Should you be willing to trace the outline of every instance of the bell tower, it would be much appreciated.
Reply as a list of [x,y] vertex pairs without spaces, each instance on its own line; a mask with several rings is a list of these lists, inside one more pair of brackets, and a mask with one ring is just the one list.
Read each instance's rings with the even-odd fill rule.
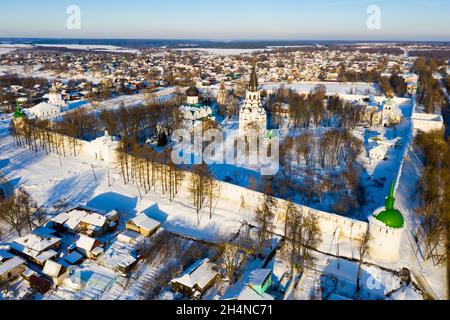
[[258,86],[258,77],[256,71],[256,65],[253,65],[249,83],[247,89],[246,93],[246,97],[244,105],[240,108],[239,117],[239,131],[240,135],[245,135],[251,130],[256,130],[262,133],[267,129],[267,115],[262,103],[261,98],[260,92]]

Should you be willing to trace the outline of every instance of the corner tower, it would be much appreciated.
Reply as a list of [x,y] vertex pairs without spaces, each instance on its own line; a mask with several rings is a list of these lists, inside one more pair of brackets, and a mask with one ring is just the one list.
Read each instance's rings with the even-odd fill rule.
[[385,201],[385,206],[375,211],[369,219],[369,226],[372,237],[370,245],[372,259],[383,262],[392,263],[398,261],[400,257],[400,250],[401,240],[405,224],[403,216],[399,210],[395,206],[395,200],[394,196],[395,190],[395,179],[391,185],[389,193]]

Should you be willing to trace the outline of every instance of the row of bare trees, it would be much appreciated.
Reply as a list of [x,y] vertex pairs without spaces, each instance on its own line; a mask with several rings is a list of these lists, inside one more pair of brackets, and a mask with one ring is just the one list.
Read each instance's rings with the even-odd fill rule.
[[214,206],[216,201],[220,195],[220,185],[209,170],[207,165],[203,163],[199,165],[194,165],[192,173],[190,174],[189,185],[189,192],[193,205],[196,210],[197,214],[197,220],[200,225],[200,211],[205,208],[209,208],[209,218],[212,219],[212,215],[214,210]]
[[280,148],[280,178],[275,180],[276,188],[279,192],[284,194],[285,199],[300,195],[306,205],[310,205],[314,202],[322,202],[329,196],[335,194],[336,200],[332,209],[336,212],[342,214],[353,212],[363,204],[364,197],[359,178],[361,168],[354,164],[362,150],[362,142],[347,130],[339,129],[326,130],[319,138],[308,132],[304,132],[298,136],[285,138]]
[[61,156],[71,155],[76,156],[78,155],[81,144],[80,140],[74,136],[66,135],[64,130],[59,130],[57,126],[52,125],[48,120],[32,120],[24,118],[22,123],[18,125],[11,123],[11,132],[17,145],[21,147],[27,147],[31,150],[36,153],[40,150],[44,150],[46,154],[51,153],[55,153]]
[[432,59],[427,60],[423,57],[419,57],[415,63],[415,67],[416,71],[419,75],[418,103],[424,106],[425,111],[428,113],[434,113],[444,107],[444,98],[439,81],[440,80],[435,79],[433,75],[438,69],[438,64],[436,60]]
[[443,133],[438,131],[427,133],[419,133],[416,138],[415,143],[422,152],[424,159],[424,167],[419,185],[419,193],[420,205],[416,211],[422,218],[422,228],[427,259],[432,259],[433,263],[437,265],[445,263],[448,259],[448,253],[450,246],[450,218],[449,214],[450,210],[450,144],[443,138]]
[[160,154],[147,145],[139,146],[135,138],[130,141],[126,136],[120,142],[117,151],[117,166],[121,173],[124,183],[133,183],[146,192],[153,190],[158,190],[164,195],[168,195],[171,202],[178,192],[184,177],[184,171],[173,163],[170,156],[171,152],[168,148],[164,149]]
[[287,136],[280,148],[280,154],[283,155],[281,161],[283,165],[283,169],[287,171],[287,175],[292,173],[294,164],[300,165],[311,166],[319,165],[321,169],[330,171],[335,169],[348,163],[353,163],[362,151],[362,142],[348,131],[340,129],[333,129],[325,131],[319,138],[308,132],[305,132],[297,136]]
[[322,237],[316,216],[300,212],[293,203],[289,202],[285,209],[285,237],[286,239],[285,252],[289,257],[292,271],[298,269],[302,274],[306,266],[313,267],[315,263],[315,258],[311,251],[318,247],[322,241]]
[[333,123],[337,127],[349,129],[353,129],[357,126],[368,122],[364,116],[365,110],[341,99],[339,96],[331,96],[327,97],[326,88],[324,85],[318,85],[307,95],[303,94],[299,94],[282,86],[267,98],[267,106],[269,118],[273,126],[279,126],[280,118],[278,115],[280,103],[285,103],[289,105],[290,115],[290,123],[293,128],[308,128],[313,124],[316,128],[320,125],[329,126]]

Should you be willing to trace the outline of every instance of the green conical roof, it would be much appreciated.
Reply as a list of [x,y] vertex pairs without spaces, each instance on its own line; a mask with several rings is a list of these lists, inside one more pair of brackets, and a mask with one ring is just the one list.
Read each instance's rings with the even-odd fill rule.
[[385,205],[385,209],[375,216],[376,219],[382,222],[387,226],[393,228],[400,229],[398,228],[403,228],[404,224],[404,219],[400,211],[394,207],[395,203],[394,193],[395,187],[395,181],[393,181],[391,185],[389,196],[386,198]]

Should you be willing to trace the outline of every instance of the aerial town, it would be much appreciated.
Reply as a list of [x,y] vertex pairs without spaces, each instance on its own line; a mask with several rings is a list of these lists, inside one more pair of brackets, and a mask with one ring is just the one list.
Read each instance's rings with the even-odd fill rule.
[[321,42],[298,45],[263,45],[252,49],[237,43],[235,48],[179,42],[148,45],[84,44],[65,41],[0,40],[0,300],[243,300],[447,300],[449,296],[448,254],[450,195],[450,49],[449,43],[401,42]]

